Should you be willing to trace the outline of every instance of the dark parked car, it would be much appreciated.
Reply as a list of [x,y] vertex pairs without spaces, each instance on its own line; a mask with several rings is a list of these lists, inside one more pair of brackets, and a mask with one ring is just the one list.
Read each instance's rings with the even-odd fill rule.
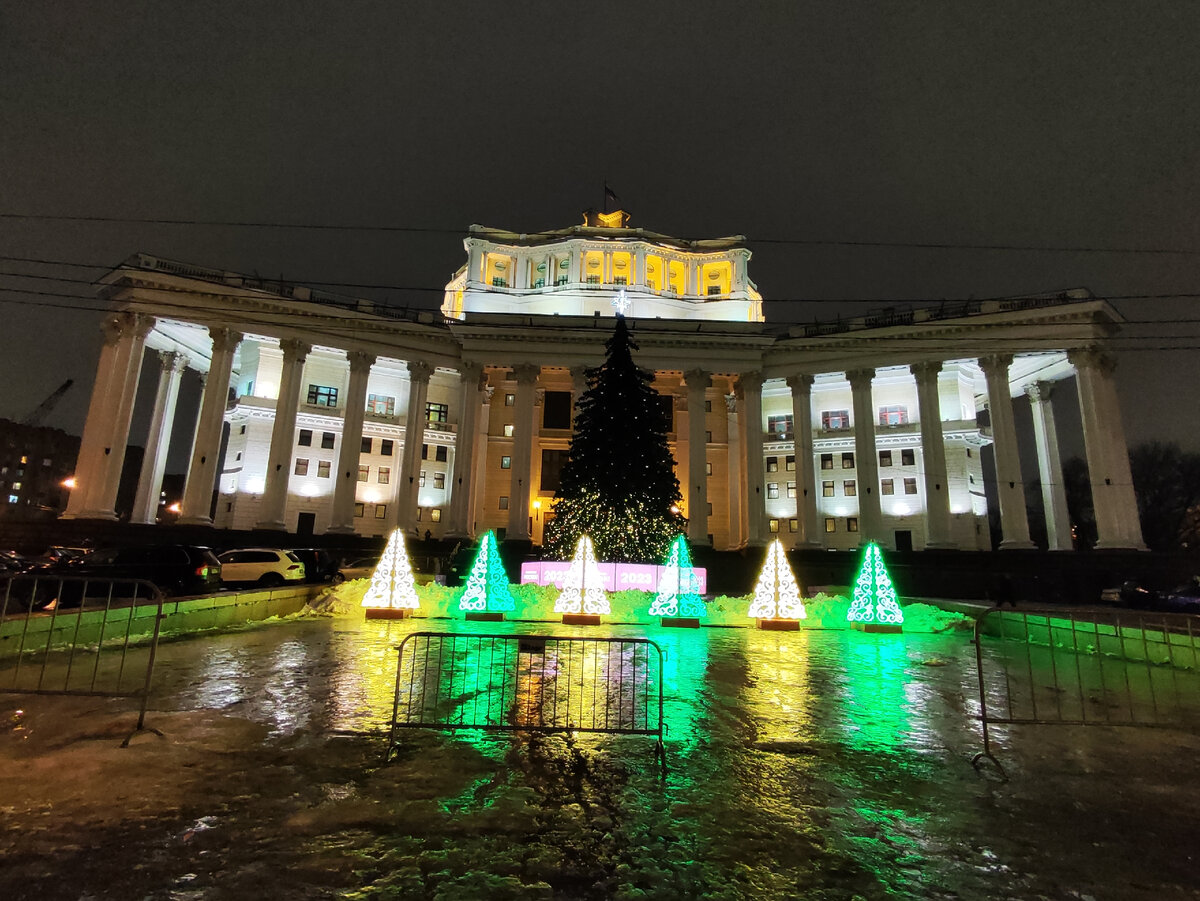
[[1186,583],[1171,590],[1159,591],[1148,589],[1133,581],[1125,582],[1119,591],[1119,597],[1122,603],[1132,608],[1162,612],[1200,613],[1200,576],[1195,576]]
[[338,565],[333,556],[326,550],[322,548],[298,548],[291,549],[291,553],[297,556],[305,566],[306,581],[310,583],[322,583],[332,581],[337,581]]
[[46,571],[45,576],[84,577],[95,579],[139,579],[151,582],[167,595],[181,595],[204,594],[215,592],[221,589],[221,564],[209,548],[180,545],[160,545],[104,549],[98,550],[83,558],[66,562]]

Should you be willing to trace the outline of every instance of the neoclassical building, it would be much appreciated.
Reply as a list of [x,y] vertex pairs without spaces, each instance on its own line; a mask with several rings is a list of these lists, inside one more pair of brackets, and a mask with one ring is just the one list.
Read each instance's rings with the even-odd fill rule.
[[[688,241],[629,227],[627,215],[587,213],[583,225],[531,235],[471,226],[464,265],[447,284],[440,312],[415,312],[138,254],[105,276],[101,289],[112,305],[66,517],[111,519],[144,356],[154,352],[161,366],[133,520],[154,522],[166,453],[173,431],[194,436],[180,521],[228,528],[381,535],[396,527],[464,538],[491,528],[510,539],[540,542],[570,441],[574,402],[585,387],[585,370],[599,363],[616,314],[623,312],[661,395],[692,542],[726,549],[765,543],[778,534],[789,546],[851,548],[870,538],[897,549],[990,548],[984,480],[995,478],[1004,548],[1030,548],[1026,483],[1037,478],[1052,550],[1072,547],[1051,396],[1057,381],[1076,379],[1101,548],[1143,548],[1108,343],[1123,320],[1109,304],[1083,291],[918,309],[815,325],[773,325],[764,320],[761,295],[748,275],[749,252],[742,237]],[[1012,401],[1024,394],[1032,404],[1038,471],[1022,472]],[[189,368],[205,379],[197,421],[175,416],[180,380]],[[980,450],[991,444],[996,465],[985,473]]]

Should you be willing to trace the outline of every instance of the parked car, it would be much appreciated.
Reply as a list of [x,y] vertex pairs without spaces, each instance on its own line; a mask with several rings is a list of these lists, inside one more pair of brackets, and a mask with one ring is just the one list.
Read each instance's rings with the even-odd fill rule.
[[[100,549],[83,556],[74,557],[37,572],[46,579],[58,576],[99,580],[95,586],[89,586],[89,596],[106,593],[107,589],[99,582],[112,579],[128,580],[137,579],[149,581],[167,595],[205,594],[219,590],[221,582],[221,565],[211,550],[205,547],[185,545],[156,545]],[[64,592],[63,603],[68,603],[70,592]]]
[[372,576],[379,562],[379,557],[369,557],[352,560],[340,566],[334,580],[338,582],[368,578]]
[[256,584],[268,587],[280,586],[288,582],[299,582],[305,579],[305,566],[298,556],[290,551],[265,548],[248,548],[226,551],[220,555],[221,579],[224,584]]
[[1200,576],[1195,576],[1186,583],[1171,590],[1159,591],[1145,588],[1135,581],[1126,581],[1119,590],[1119,600],[1125,605],[1133,608],[1161,612],[1200,613]]
[[305,581],[312,583],[322,583],[332,581],[337,581],[338,566],[336,561],[328,550],[321,548],[298,548],[289,550],[304,564],[305,572]]
[[0,577],[11,575],[22,572],[28,567],[28,563],[25,558],[13,551],[4,550],[0,550]]

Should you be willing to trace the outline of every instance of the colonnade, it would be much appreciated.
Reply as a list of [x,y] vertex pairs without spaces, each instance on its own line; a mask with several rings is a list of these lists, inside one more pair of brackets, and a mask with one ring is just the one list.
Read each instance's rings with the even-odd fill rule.
[[[116,520],[115,504],[147,337],[155,326],[152,316],[124,311],[107,317],[102,326],[104,341],[75,473],[76,483],[63,517]],[[1144,548],[1110,358],[1090,348],[1068,353],[1075,370],[1100,548]],[[764,492],[763,372],[752,370],[738,374],[734,396],[728,398],[730,543],[764,544],[770,539]],[[181,506],[180,523],[210,524],[212,499],[235,352],[243,336],[231,328],[210,327],[211,352]],[[480,363],[460,364],[459,425],[450,476],[445,535],[466,536],[474,532],[475,502],[484,480],[491,389]],[[985,378],[994,449],[1003,549],[1032,548],[1010,388],[1011,354],[992,354],[977,360]],[[284,531],[304,362],[312,347],[300,340],[281,340],[283,359],[258,528]],[[937,386],[942,363],[930,360],[910,365],[916,384],[926,496],[926,548],[954,548],[945,448]],[[516,388],[507,536],[528,541],[534,491],[532,457],[538,433],[538,364],[512,366]],[[353,533],[359,460],[369,377],[377,357],[361,351],[348,351],[349,380],[334,485],[330,533]],[[180,352],[159,352],[159,377],[133,515],[135,521],[154,522],[182,373],[192,361]],[[879,539],[883,528],[872,385],[876,371],[865,368],[845,372],[851,388],[861,539]],[[709,503],[706,407],[714,373],[697,366],[682,373],[688,414],[685,495],[690,515],[689,539],[698,545],[707,541]],[[793,411],[795,466],[795,545],[822,547],[813,461],[812,374],[797,372],[786,377]],[[1064,550],[1072,547],[1049,383],[1034,382],[1028,388],[1050,548]],[[397,488],[398,528],[411,529],[416,523],[426,401],[433,365],[415,358],[407,363],[410,391]],[[583,369],[573,370],[576,398],[583,391]]]

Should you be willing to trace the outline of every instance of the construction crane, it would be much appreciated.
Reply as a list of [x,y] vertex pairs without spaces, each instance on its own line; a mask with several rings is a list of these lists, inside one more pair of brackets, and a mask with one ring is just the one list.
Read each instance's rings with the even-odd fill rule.
[[62,397],[73,385],[73,379],[68,379],[44,400],[26,417],[21,421],[21,425],[32,426],[39,426],[57,404]]

